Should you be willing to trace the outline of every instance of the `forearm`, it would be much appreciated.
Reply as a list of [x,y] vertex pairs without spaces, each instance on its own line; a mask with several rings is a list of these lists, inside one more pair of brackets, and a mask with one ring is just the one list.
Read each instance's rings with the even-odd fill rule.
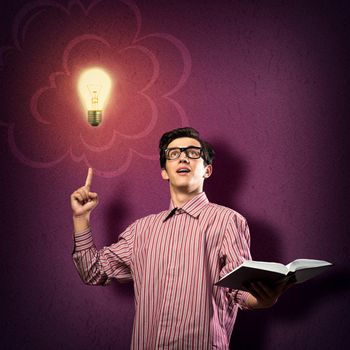
[[73,261],[76,268],[80,276],[84,283],[91,285],[103,285],[107,283],[108,277],[102,268],[101,258],[93,242],[92,236],[89,227],[85,230],[74,233],[74,242]]
[[263,308],[261,307],[259,307],[257,300],[252,294],[248,293],[248,295],[246,301],[247,308],[250,310],[259,309]]
[[88,215],[82,216],[74,216],[73,214],[73,221],[74,233],[77,233],[82,232],[90,228],[90,219]]
[[251,294],[249,292],[249,294],[246,301],[247,307],[250,310],[254,310],[270,308],[272,306],[276,303],[278,298],[277,297],[272,299],[271,301],[270,299],[264,300],[260,300],[255,297]]
[[90,228],[87,228],[86,230],[74,233],[74,242],[73,261],[84,283],[91,285],[104,285],[108,284],[112,277],[122,282],[132,280],[130,268],[130,259],[131,253],[126,239],[121,236],[118,242],[100,250],[97,250],[94,244]]
[[239,290],[230,290],[228,293],[228,297],[233,300],[233,301],[240,309],[245,310],[251,309],[248,299],[250,295],[250,293],[245,291]]
[[247,310],[261,309],[266,307],[260,305],[256,298],[250,293],[245,291],[238,290],[234,290],[232,293],[234,301],[240,308],[240,309]]

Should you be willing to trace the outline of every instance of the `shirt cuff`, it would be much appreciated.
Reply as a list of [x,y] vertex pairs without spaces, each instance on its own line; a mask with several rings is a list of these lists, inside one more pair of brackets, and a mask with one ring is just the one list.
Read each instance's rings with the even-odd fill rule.
[[88,229],[87,229],[83,231],[74,233],[74,253],[76,253],[90,248],[94,245],[91,230],[89,227]]
[[250,309],[248,305],[248,298],[250,294],[251,293],[239,290],[236,290],[234,296],[234,300],[242,310],[248,310]]

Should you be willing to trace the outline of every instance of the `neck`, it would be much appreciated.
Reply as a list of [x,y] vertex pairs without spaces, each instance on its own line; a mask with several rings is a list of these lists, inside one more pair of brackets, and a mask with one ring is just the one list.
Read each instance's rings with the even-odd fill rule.
[[178,189],[175,189],[171,187],[170,190],[171,199],[174,206],[175,207],[181,208],[182,207],[189,201],[197,195],[202,192],[203,192],[203,188],[202,187],[197,189],[193,191],[182,191]]

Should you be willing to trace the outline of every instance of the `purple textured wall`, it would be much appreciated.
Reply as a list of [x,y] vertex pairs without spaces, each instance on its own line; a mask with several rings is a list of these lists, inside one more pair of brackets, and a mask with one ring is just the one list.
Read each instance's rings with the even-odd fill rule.
[[[114,283],[106,288],[87,287],[81,282],[71,260],[72,232],[69,194],[83,184],[88,166],[95,167],[93,190],[99,192],[101,203],[92,216],[97,246],[111,244],[127,225],[137,218],[167,208],[169,200],[167,184],[161,181],[157,156],[157,142],[163,131],[190,124],[215,146],[217,153],[213,177],[206,183],[206,191],[211,201],[230,206],[245,215],[251,228],[253,258],[287,262],[300,257],[326,259],[336,264],[331,271],[286,293],[274,308],[257,312],[240,312],[232,338],[232,348],[271,349],[344,349],[349,347],[349,229],[347,225],[349,196],[349,151],[347,115],[350,109],[347,94],[349,87],[349,6],[343,1],[185,1],[21,1],[2,4],[0,39],[1,114],[0,121],[1,237],[1,273],[2,277],[1,348],[9,349],[127,349],[130,344],[133,315],[133,286]],[[76,93],[76,81],[81,70],[91,65],[104,66],[114,79],[114,89],[101,126],[93,129],[87,125]]]

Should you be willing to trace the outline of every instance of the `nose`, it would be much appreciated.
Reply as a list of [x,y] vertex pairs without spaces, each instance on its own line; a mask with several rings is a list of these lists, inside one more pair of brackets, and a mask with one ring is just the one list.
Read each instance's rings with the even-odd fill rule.
[[179,158],[180,162],[187,161],[185,162],[189,162],[189,159],[186,153],[186,151],[182,151]]

